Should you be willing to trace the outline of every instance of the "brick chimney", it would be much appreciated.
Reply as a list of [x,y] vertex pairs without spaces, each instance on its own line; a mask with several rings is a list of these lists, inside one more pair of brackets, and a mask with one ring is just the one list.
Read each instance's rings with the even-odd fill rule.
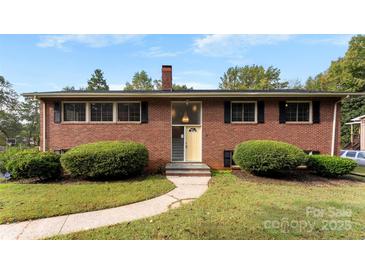
[[162,68],[162,90],[167,91],[172,91],[172,66],[170,65],[163,65]]

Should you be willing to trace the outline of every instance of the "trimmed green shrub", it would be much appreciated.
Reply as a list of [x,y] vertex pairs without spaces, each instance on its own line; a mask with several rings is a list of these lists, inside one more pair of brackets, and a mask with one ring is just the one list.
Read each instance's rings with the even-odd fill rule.
[[310,155],[308,162],[308,167],[314,171],[319,175],[326,177],[337,177],[348,174],[357,166],[356,162],[350,159],[338,157],[339,156],[321,155]]
[[11,158],[11,157],[20,151],[22,151],[22,149],[14,147],[10,147],[5,150],[7,151],[1,152],[0,153],[0,172],[4,173],[8,170],[6,168],[6,164]]
[[306,162],[307,156],[301,149],[293,145],[284,142],[265,140],[251,140],[239,144],[235,147],[233,158],[236,164],[238,164],[242,169],[258,175],[268,175],[277,173],[281,171],[293,169]]
[[60,177],[62,172],[62,168],[60,162],[60,155],[52,152],[40,152],[36,150],[32,149],[23,150],[16,153],[10,157],[5,166],[7,170],[11,175],[12,178],[14,179],[37,178],[41,180],[54,179]]
[[113,141],[105,141],[103,142],[99,142],[77,146],[71,149],[61,156],[61,163],[65,170],[73,176],[88,178],[110,178],[127,177],[140,174],[142,173],[148,162],[148,152],[145,145],[133,142]]

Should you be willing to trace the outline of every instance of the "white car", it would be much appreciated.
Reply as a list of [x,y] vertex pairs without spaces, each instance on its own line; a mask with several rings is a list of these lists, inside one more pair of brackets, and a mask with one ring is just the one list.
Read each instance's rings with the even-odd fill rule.
[[340,157],[347,158],[351,159],[355,161],[361,166],[365,166],[365,151],[347,150],[341,150],[340,155]]

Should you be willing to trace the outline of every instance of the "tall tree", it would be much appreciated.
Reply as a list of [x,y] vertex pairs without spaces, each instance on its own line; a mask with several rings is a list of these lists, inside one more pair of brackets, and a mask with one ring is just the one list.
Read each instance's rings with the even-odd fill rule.
[[273,89],[288,88],[288,82],[281,81],[280,76],[280,69],[271,66],[266,69],[262,66],[255,65],[249,66],[247,65],[242,67],[230,67],[224,74],[220,79],[219,87],[222,89],[238,90],[257,89],[262,89],[264,90]]
[[35,146],[39,144],[40,117],[39,108],[40,107],[39,102],[38,100],[30,98],[25,98],[24,102],[21,103],[19,113],[20,113],[20,117],[23,123],[22,128],[23,128],[22,132],[24,133],[25,140],[28,146],[32,145],[33,142]]
[[89,80],[88,81],[88,85],[87,90],[92,91],[105,91],[109,90],[109,86],[108,86],[101,69],[96,69]]
[[20,133],[21,129],[21,125],[20,120],[17,114],[18,100],[18,96],[14,89],[13,89],[11,84],[2,76],[0,76],[0,139],[2,144],[4,144],[6,138],[14,138]]
[[132,83],[126,82],[124,89],[125,90],[129,91],[134,90],[153,90],[154,88],[153,82],[152,80],[144,70],[135,73],[132,79]]
[[[349,43],[349,47],[344,57],[337,59],[339,60],[332,61],[330,67],[324,72],[319,74],[313,78],[308,78],[306,85],[306,89],[313,89],[335,91],[346,91],[350,92],[365,91],[365,35],[359,35],[352,37]],[[365,114],[365,97],[351,97],[343,100],[342,107],[341,134],[342,140],[342,144],[348,143],[350,139],[350,128],[344,124],[348,122],[353,118]]]
[[16,108],[18,100],[18,96],[14,89],[13,89],[11,84],[2,76],[0,74],[0,110],[6,110],[4,109],[13,110]]
[[22,125],[18,116],[15,112],[10,112],[0,111],[0,139],[1,139],[3,144],[4,144],[4,140],[8,138],[16,138],[20,133],[22,129]]

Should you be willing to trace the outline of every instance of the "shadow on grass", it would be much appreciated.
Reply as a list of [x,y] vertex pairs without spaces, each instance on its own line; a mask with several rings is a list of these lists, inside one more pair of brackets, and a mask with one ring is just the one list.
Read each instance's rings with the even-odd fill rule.
[[365,183],[365,177],[363,177],[352,175],[348,175],[337,178],[327,178],[316,175],[307,170],[300,170],[281,172],[276,173],[269,176],[260,176],[254,175],[246,171],[238,170],[233,170],[232,173],[239,178],[247,181],[263,183],[276,183],[274,184],[283,183],[291,183],[307,185],[330,185],[334,186],[337,185],[341,185],[358,184]]
[[120,183],[123,182],[127,183],[136,182],[140,182],[146,180],[146,178],[164,179],[166,176],[155,174],[156,175],[143,174],[139,175],[109,178],[108,179],[102,178],[95,178],[93,179],[89,178],[85,178],[73,177],[69,175],[65,175],[61,177],[56,179],[42,180],[36,178],[1,181],[0,183],[6,183],[29,184],[35,184],[33,185],[40,184],[94,184]]

